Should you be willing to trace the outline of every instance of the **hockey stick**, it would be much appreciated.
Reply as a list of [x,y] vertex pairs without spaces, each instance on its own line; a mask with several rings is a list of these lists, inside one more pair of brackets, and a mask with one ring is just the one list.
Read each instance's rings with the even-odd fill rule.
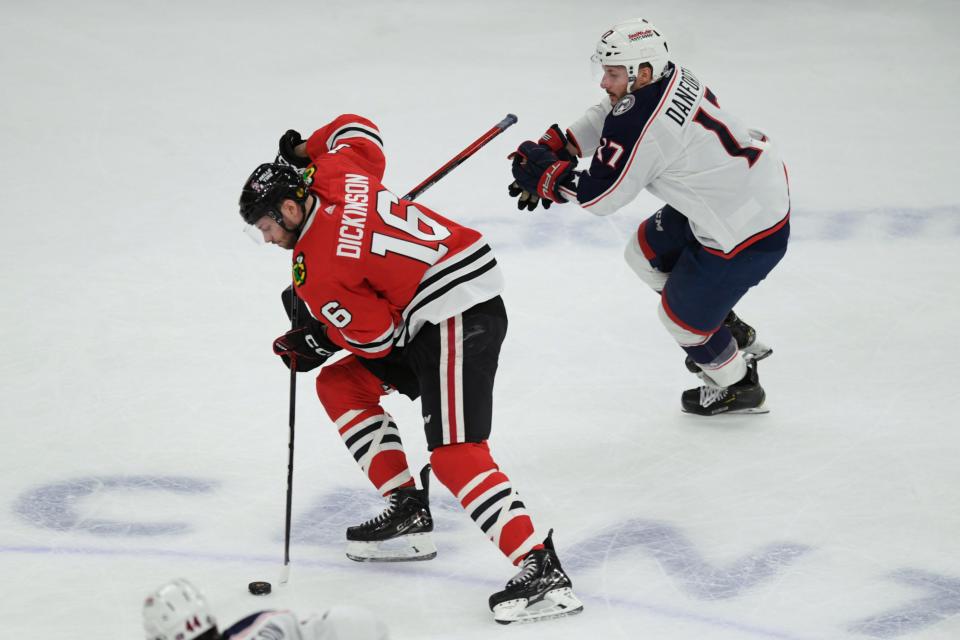
[[[293,474],[294,458],[296,391],[296,356],[290,356],[290,365],[289,408],[289,448],[285,519],[284,552],[284,562],[279,583],[284,584],[288,583],[290,572],[290,551],[292,507]],[[291,330],[298,329],[298,318],[299,302],[294,289],[291,289]]]
[[[402,200],[414,200],[448,174],[492,140],[519,120],[514,114],[507,114],[507,116],[403,196]],[[284,584],[288,583],[290,572],[290,552],[293,476],[296,391],[296,359],[292,356],[290,370],[289,411],[289,450],[284,541],[284,562],[279,583]],[[299,304],[294,288],[292,301],[291,318],[292,329],[297,329]]]
[[449,173],[477,151],[519,120],[514,114],[507,114],[507,116],[437,170],[403,196],[403,200],[414,200],[420,195]]

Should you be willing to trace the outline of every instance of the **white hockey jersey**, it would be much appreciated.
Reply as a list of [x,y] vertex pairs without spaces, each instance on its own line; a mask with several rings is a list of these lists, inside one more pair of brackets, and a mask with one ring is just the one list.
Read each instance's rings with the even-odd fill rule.
[[719,106],[717,98],[690,70],[672,64],[663,78],[625,96],[614,107],[607,101],[593,107],[568,128],[568,135],[583,157],[593,156],[589,170],[580,173],[574,189],[561,188],[563,194],[596,215],[608,215],[625,206],[645,189],[686,216],[697,239],[705,246],[728,255],[774,232],[787,223],[790,208],[786,168],[774,144],[763,133],[747,127]]
[[221,636],[221,640],[388,640],[388,633],[384,624],[369,612],[358,607],[341,605],[333,607],[322,615],[314,615],[300,622],[293,612],[284,610],[269,610],[256,612],[240,620],[224,631]]

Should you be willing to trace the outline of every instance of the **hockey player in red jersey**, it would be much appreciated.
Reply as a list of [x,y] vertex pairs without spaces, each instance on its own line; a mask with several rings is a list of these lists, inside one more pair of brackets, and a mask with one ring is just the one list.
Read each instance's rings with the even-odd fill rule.
[[380,183],[386,165],[380,133],[371,121],[355,115],[342,115],[304,140],[293,130],[281,137],[279,162],[259,166],[245,184],[240,202],[242,218],[261,233],[265,241],[293,251],[293,294],[283,296],[290,312],[302,301],[309,312],[304,323],[276,340],[274,350],[299,372],[319,367],[336,351],[345,350],[349,355],[323,367],[316,379],[318,396],[348,449],[372,484],[390,502],[382,515],[347,530],[347,556],[358,561],[429,559],[435,555],[425,469],[419,490],[409,469],[397,425],[380,404],[381,396],[395,390],[420,401],[433,472],[507,558],[522,569],[502,590],[489,598],[496,621],[506,623],[577,613],[582,609],[557,558],[550,535],[542,541],[535,537],[533,524],[507,475],[495,463],[487,442],[491,432],[493,383],[508,322],[502,299],[503,278],[495,257],[479,232],[459,224],[418,203],[400,199]]
[[[601,87],[608,95],[565,131],[553,124],[538,142],[524,142],[512,156],[515,182],[509,188],[521,208],[535,209],[537,203],[572,202],[597,215],[608,215],[628,205],[644,188],[667,204],[641,224],[626,246],[625,259],[638,276],[660,295],[659,315],[663,324],[687,354],[686,366],[707,384],[682,393],[682,410],[702,415],[766,412],[756,362],[773,351],[756,341],[756,332],[732,311],[747,290],[764,279],[785,254],[789,233],[789,195],[785,166],[774,143],[764,133],[748,128],[721,106],[715,94],[688,69],[671,62],[667,42],[658,29],[642,18],[614,25],[598,41],[594,60],[602,74]],[[588,171],[576,171],[577,157],[592,158]]]

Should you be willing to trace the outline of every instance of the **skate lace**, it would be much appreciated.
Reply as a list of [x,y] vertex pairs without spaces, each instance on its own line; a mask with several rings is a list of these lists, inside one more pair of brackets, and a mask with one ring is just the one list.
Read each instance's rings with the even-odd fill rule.
[[508,581],[507,586],[511,586],[529,581],[536,573],[538,569],[538,564],[536,559],[533,555],[529,555],[522,563],[520,571]]
[[385,510],[375,517],[363,523],[360,527],[367,527],[380,524],[391,516],[396,510],[399,503],[399,495],[395,492],[389,496],[389,503]]
[[727,388],[723,388],[706,385],[700,387],[700,404],[702,407],[706,407],[718,401],[725,399],[729,392]]

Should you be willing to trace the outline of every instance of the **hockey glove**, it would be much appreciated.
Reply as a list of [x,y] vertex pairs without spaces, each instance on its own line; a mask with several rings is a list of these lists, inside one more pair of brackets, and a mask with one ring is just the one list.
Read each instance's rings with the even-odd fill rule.
[[525,209],[532,211],[536,209],[538,203],[542,204],[544,209],[549,209],[552,203],[551,201],[545,199],[541,200],[537,195],[529,192],[521,188],[518,182],[515,181],[508,186],[508,192],[511,197],[518,198],[517,207],[521,211]]
[[567,150],[568,139],[555,122],[546,131],[538,140],[538,144],[548,147],[560,160],[576,162],[576,158]]
[[520,188],[543,199],[561,203],[568,201],[560,192],[561,185],[574,189],[575,173],[571,162],[567,160],[560,160],[549,147],[525,140],[510,157],[513,161],[512,172]]
[[304,142],[300,133],[293,129],[289,130],[280,138],[278,146],[278,154],[276,160],[279,163],[285,163],[301,169],[308,167],[310,163],[310,159],[299,155],[295,152],[296,147]]
[[322,324],[316,323],[318,330],[314,327],[302,327],[291,330],[276,339],[273,344],[274,353],[280,356],[286,366],[304,372],[314,369],[324,364],[339,348],[328,339]]
[[[576,163],[576,158],[570,154],[567,148],[568,139],[555,122],[546,131],[538,140],[538,144],[546,146],[557,155],[558,159]],[[526,209],[530,211],[535,210],[538,203],[542,204],[544,209],[549,209],[552,203],[550,199],[542,199],[537,195],[523,189],[516,180],[515,181],[507,187],[510,197],[518,198],[517,206],[519,210]]]
[[305,326],[308,320],[319,322],[315,320],[302,300],[294,293],[292,283],[284,289],[281,294],[281,299],[286,313],[289,320],[293,321],[294,307],[296,305],[297,326]]

